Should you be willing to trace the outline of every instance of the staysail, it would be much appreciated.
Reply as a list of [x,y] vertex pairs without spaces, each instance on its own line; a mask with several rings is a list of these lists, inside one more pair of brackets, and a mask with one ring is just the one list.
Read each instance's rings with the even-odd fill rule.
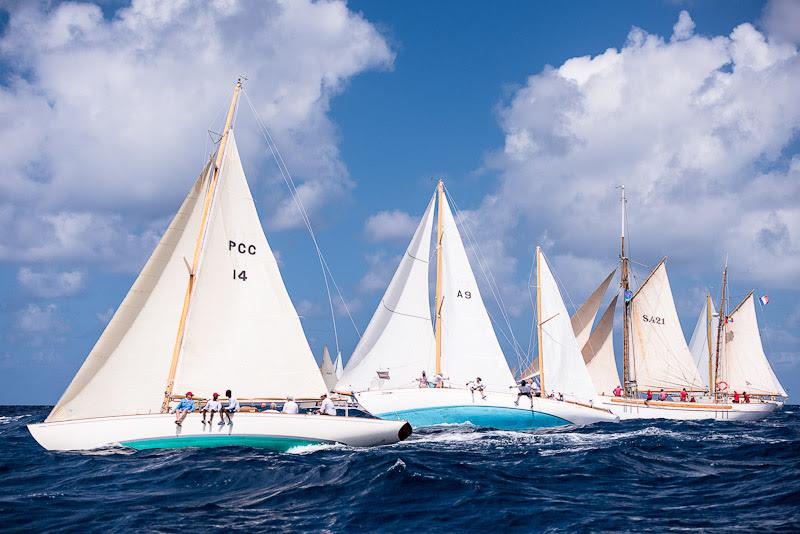
[[320,372],[325,383],[327,390],[330,391],[334,388],[337,380],[335,367],[333,362],[331,359],[327,345],[326,344],[323,348],[322,362],[320,366]]
[[655,268],[631,299],[631,328],[633,344],[633,370],[639,391],[664,389],[673,391],[685,388],[691,391],[704,391],[706,387],[694,362],[684,337],[678,318],[665,265],[666,257]]
[[596,396],[595,389],[578,345],[567,310],[554,277],[541,250],[537,248],[538,296],[539,308],[538,313],[543,380],[546,393],[554,392],[585,400],[591,400]]
[[446,198],[443,194],[439,208],[443,216],[442,249],[443,253],[442,308],[442,370],[453,385],[461,385],[480,377],[488,389],[506,390],[515,383],[499,344],[483,301],[454,218]]
[[431,319],[428,272],[435,196],[430,202],[400,263],[367,328],[347,364],[336,386],[338,391],[360,391],[382,387],[410,387],[424,370],[433,370],[435,357],[433,329]]
[[[697,320],[689,345],[693,360],[699,372],[704,385],[710,390],[712,386],[710,376],[710,361],[713,365],[713,355],[716,354],[717,328],[719,317],[716,311],[713,303],[708,296]],[[709,350],[709,340],[711,345]]]
[[218,189],[212,206],[191,308],[187,319],[186,332],[175,379],[175,392],[191,391],[204,397],[217,390],[230,388],[241,398],[318,397],[326,389],[304,334],[299,318],[283,282],[277,263],[264,234],[241,163],[232,129],[221,167]]
[[579,347],[584,347],[589,338],[596,315],[599,309],[602,298],[606,291],[616,271],[614,268],[571,317],[571,322]]
[[614,352],[613,339],[613,332],[614,316],[618,296],[614,297],[604,312],[598,324],[591,334],[587,342],[583,347],[582,352],[586,365],[595,388],[598,393],[609,395],[617,387],[621,385]]
[[729,320],[724,325],[723,349],[720,355],[720,378],[718,382],[726,381],[729,392],[736,391],[741,392],[746,391],[751,394],[772,395],[786,397],[787,393],[778,380],[764,352],[756,315],[753,293],[751,292],[734,310],[729,316]]

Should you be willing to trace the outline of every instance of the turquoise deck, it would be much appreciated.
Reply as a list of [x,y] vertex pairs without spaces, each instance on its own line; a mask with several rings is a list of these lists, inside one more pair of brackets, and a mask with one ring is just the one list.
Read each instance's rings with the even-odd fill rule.
[[383,419],[400,420],[406,420],[415,428],[446,424],[470,424],[481,427],[493,428],[503,430],[522,430],[563,426],[572,424],[567,420],[553,415],[522,408],[493,407],[464,405],[460,406],[436,407],[389,412],[375,415]]
[[226,435],[196,435],[190,436],[167,437],[128,441],[120,443],[124,446],[139,450],[162,448],[209,447],[240,446],[271,449],[280,452],[284,452],[294,447],[321,444],[323,441],[290,437],[268,436]]

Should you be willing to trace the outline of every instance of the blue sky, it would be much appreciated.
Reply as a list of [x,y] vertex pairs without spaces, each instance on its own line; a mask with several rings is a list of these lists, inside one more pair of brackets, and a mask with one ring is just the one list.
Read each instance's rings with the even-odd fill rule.
[[[542,244],[568,295],[577,305],[616,262],[618,221],[615,186],[624,181],[630,193],[630,239],[639,279],[665,254],[685,332],[689,336],[706,288],[717,294],[723,255],[731,257],[731,290],[741,298],[752,288],[771,297],[761,321],[766,350],[790,395],[800,389],[800,277],[799,106],[793,93],[800,79],[798,7],[787,2],[671,2],[526,2],[490,3],[440,2],[260,3],[202,8],[173,5],[17,4],[0,17],[0,123],[0,224],[0,403],[54,403],[105,326],[203,162],[208,128],[218,127],[234,78],[246,73],[248,95],[272,130],[301,189],[322,246],[360,329],[364,328],[434,187],[431,177],[440,175],[472,226],[502,290],[515,333],[526,345],[531,319],[527,285],[532,249]],[[239,112],[237,136],[262,220],[315,353],[334,341],[321,275],[311,247],[253,124],[252,114],[245,104]],[[358,338],[339,309],[340,346],[346,359]],[[499,317],[494,301],[483,293],[493,315]]]

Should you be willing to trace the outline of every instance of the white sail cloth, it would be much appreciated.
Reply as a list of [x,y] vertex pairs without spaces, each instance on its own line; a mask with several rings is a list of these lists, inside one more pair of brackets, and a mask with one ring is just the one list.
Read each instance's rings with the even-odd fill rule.
[[662,260],[634,295],[631,302],[631,326],[633,345],[633,370],[639,391],[650,390],[679,390],[683,388],[696,391],[704,390],[705,386],[686,343],[677,314],[665,265],[665,260]]
[[582,354],[596,391],[601,394],[610,395],[615,388],[621,385],[614,352],[613,339],[613,327],[617,296],[614,297],[604,312],[597,326],[592,332],[587,342],[583,347]]
[[542,368],[540,372],[540,380],[543,379],[545,392],[559,392],[571,397],[584,400],[593,400],[596,396],[595,387],[587,369],[573,330],[570,318],[554,277],[541,250],[537,248],[537,259],[539,303],[539,319],[540,323]]
[[299,397],[317,397],[326,390],[295,310],[282,279],[277,263],[264,234],[240,160],[232,129],[222,163],[218,187],[211,211],[192,303],[188,316],[183,346],[176,375],[174,391],[178,394],[191,389],[196,395],[209,396],[215,390],[230,388],[239,398],[280,397],[291,395]]
[[[343,373],[343,369],[341,352],[337,352],[336,358],[334,362],[334,371],[336,379],[340,379]],[[334,386],[335,388],[335,383]]]
[[571,322],[579,347],[584,347],[589,339],[593,324],[597,313],[599,309],[602,298],[606,291],[616,271],[614,268],[571,317]]
[[433,327],[431,321],[428,274],[431,236],[435,197],[430,201],[409,245],[386,291],[336,385],[338,391],[360,391],[382,387],[387,388],[410,387],[425,369],[430,373],[434,368],[435,354]]
[[[706,300],[698,318],[689,344],[689,348],[704,385],[710,392],[712,385],[709,370],[709,362],[711,361],[713,366],[713,358],[716,353],[717,333],[719,317],[709,296]],[[709,350],[709,336],[711,343],[711,347]]]
[[333,361],[331,359],[327,345],[324,345],[323,351],[322,362],[320,366],[320,372],[324,381],[328,391],[332,391],[335,386],[337,380],[336,371]]
[[778,380],[764,352],[756,315],[753,293],[750,293],[734,310],[729,316],[729,320],[724,326],[723,349],[720,360],[720,380],[727,383],[727,391],[747,392],[752,394],[773,395],[786,397],[787,393]]

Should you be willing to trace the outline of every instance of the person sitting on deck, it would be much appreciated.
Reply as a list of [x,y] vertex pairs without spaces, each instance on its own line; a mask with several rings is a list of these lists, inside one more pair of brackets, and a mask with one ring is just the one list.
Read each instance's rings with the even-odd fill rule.
[[442,373],[436,373],[433,377],[431,382],[432,382],[434,388],[444,388],[445,386],[445,382],[446,378],[444,377]]
[[202,422],[205,426],[206,422],[206,414],[210,412],[210,417],[208,422],[210,425],[213,421],[214,413],[221,411],[222,407],[221,402],[218,400],[219,394],[215,392],[212,395],[213,398],[208,400],[201,410],[202,418]]
[[234,395],[233,397],[231,390],[226,390],[226,397],[228,398],[228,402],[225,407],[222,408],[220,414],[221,420],[217,425],[224,425],[225,415],[227,415],[228,419],[228,425],[233,425],[231,415],[236,412],[240,410],[240,405],[238,401]]
[[470,390],[474,398],[474,392],[477,391],[481,394],[482,399],[485,400],[486,396],[484,392],[486,386],[482,383],[482,379],[478,376],[475,381],[468,382],[466,385],[470,388]]
[[509,388],[517,387],[519,391],[517,395],[517,399],[514,402],[515,405],[519,406],[519,399],[524,396],[530,398],[532,404],[532,398],[531,387],[526,380],[522,379],[518,386],[512,386]]
[[428,388],[430,385],[425,370],[422,370],[421,375],[417,380],[420,388]]
[[733,403],[739,403],[740,401],[740,396],[738,392],[739,391],[734,391],[733,399]]
[[319,409],[317,413],[321,415],[326,415],[333,416],[337,415],[335,406],[333,402],[327,395],[328,394],[324,394],[320,397],[322,401]]
[[684,387],[680,393],[680,400],[683,402],[687,401],[688,393]]
[[646,395],[646,401],[652,401],[653,399],[652,391],[651,390],[647,390]]
[[743,398],[745,403],[750,403],[750,398],[749,394],[745,391],[743,393]]
[[659,395],[659,399],[660,401],[664,401],[667,399],[667,395],[665,391],[664,392],[663,387],[660,391]]
[[195,411],[195,402],[193,399],[193,394],[190,390],[173,410],[176,416],[175,423],[178,426],[182,426],[182,423],[188,414],[189,413]]
[[697,402],[696,401],[695,397],[693,396],[691,396],[690,402],[693,403]]
[[613,393],[615,397],[621,397],[622,395],[622,389],[619,385],[614,388]]
[[294,401],[294,397],[290,396],[287,396],[287,399],[283,406],[281,413],[288,414],[299,414],[299,408],[298,404]]

